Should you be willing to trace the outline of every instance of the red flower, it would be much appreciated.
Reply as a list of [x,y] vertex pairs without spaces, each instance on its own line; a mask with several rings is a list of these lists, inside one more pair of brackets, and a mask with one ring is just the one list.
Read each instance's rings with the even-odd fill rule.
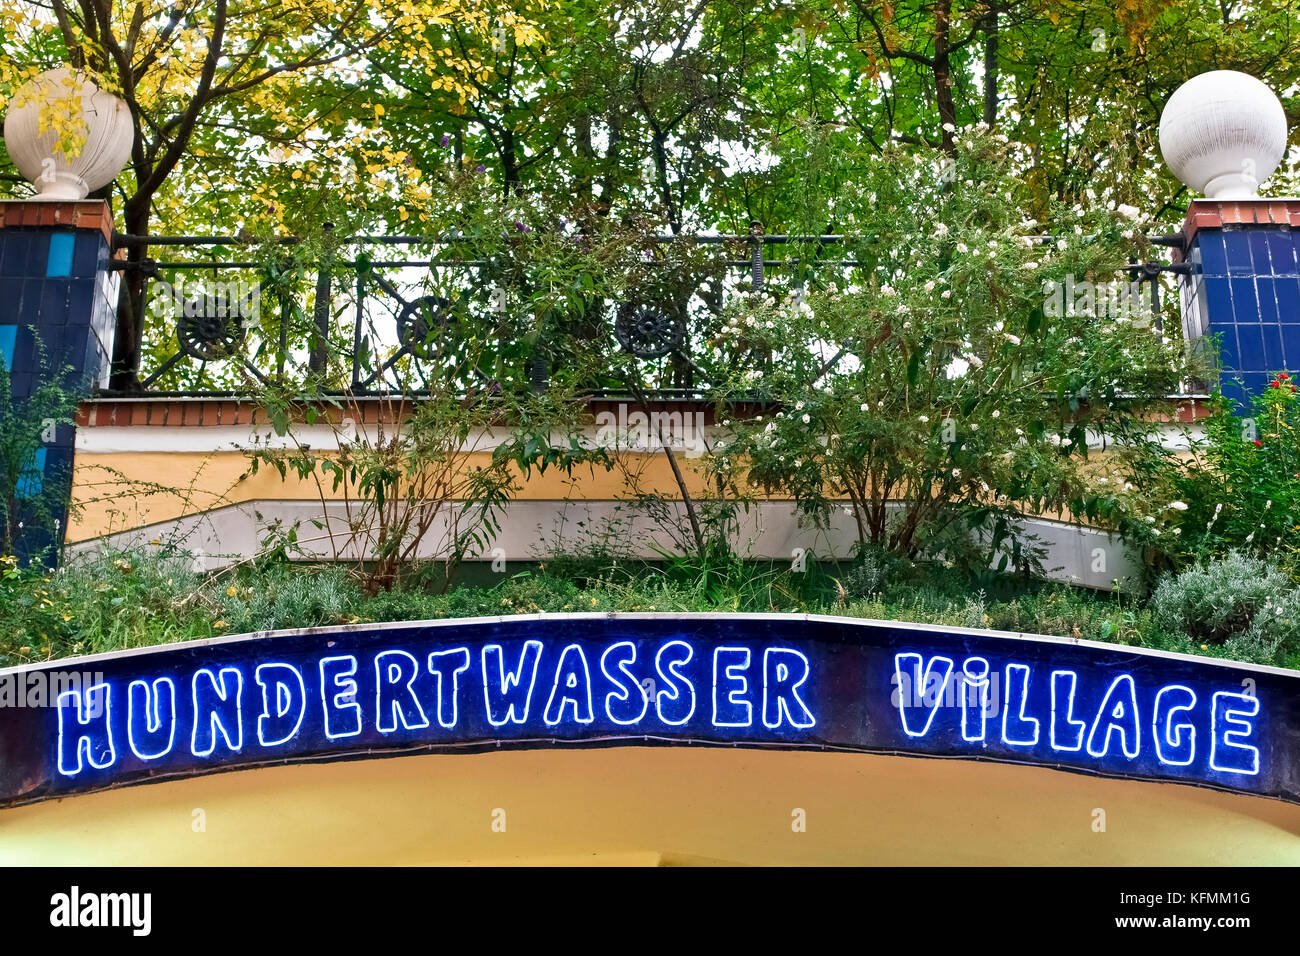
[[1257,439],[1252,443],[1257,447],[1262,447],[1262,441]]
[[1280,380],[1287,380],[1290,376],[1286,373],[1279,373],[1277,377]]

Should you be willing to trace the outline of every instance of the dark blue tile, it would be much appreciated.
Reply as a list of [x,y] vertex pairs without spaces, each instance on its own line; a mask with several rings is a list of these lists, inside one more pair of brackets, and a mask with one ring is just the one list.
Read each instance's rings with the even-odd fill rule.
[[1283,353],[1289,371],[1300,372],[1300,323],[1292,323],[1279,326],[1282,343]]
[[1264,369],[1275,372],[1287,370],[1287,364],[1282,345],[1280,326],[1264,324],[1259,327],[1263,344],[1263,353],[1265,357]]
[[1260,312],[1256,295],[1255,282],[1254,278],[1233,278],[1228,280],[1230,287],[1230,294],[1232,301],[1234,321],[1238,324],[1251,324],[1260,322]]
[[41,319],[41,311],[44,279],[23,279],[21,299],[17,318],[18,324],[25,326],[38,324]]
[[1247,234],[1249,247],[1255,275],[1265,276],[1277,274],[1277,271],[1271,261],[1268,241],[1271,231],[1253,230]]
[[94,306],[96,290],[94,278],[82,278],[69,280],[67,316],[69,322],[78,326],[88,327],[94,316]]
[[19,325],[16,337],[12,368],[15,373],[24,373],[29,374],[36,368],[37,354],[34,335],[30,327]]
[[72,464],[73,458],[73,450],[71,444],[45,445],[46,453],[44,467],[44,472],[47,477],[52,479],[66,475]]
[[24,281],[21,277],[0,276],[0,321],[8,321],[17,322]]
[[101,354],[97,340],[92,336],[87,336],[84,347],[82,370],[85,374],[94,378],[98,378],[100,369]]
[[45,275],[49,257],[50,232],[36,232],[29,234],[30,242],[28,248],[27,264],[21,274],[34,277],[40,277]]
[[1260,325],[1239,325],[1237,330],[1240,351],[1238,357],[1239,364],[1238,368],[1243,371],[1267,371],[1269,367],[1269,362],[1264,350],[1264,345]]
[[[1255,282],[1257,295],[1259,317],[1262,324],[1275,324],[1280,321],[1276,295],[1276,286],[1279,280],[1265,277],[1258,277]],[[1295,281],[1285,279],[1281,282]]]
[[1232,301],[1227,279],[1220,277],[1211,277],[1207,276],[1204,280],[1206,314],[1205,318],[1211,329],[1231,324],[1233,320]]
[[27,262],[32,238],[31,234],[10,230],[0,233],[0,275],[13,276],[21,276],[26,274]]
[[1223,233],[1228,275],[1252,275],[1254,271],[1250,248],[1250,233],[1236,231]]
[[72,275],[80,277],[91,277],[95,275],[99,268],[101,256],[101,247],[106,246],[101,236],[98,232],[82,231],[75,236],[75,249],[72,267]]
[[1248,390],[1257,393],[1261,393],[1271,379],[1273,373],[1266,371],[1248,371],[1242,373],[1242,378]]
[[41,309],[39,319],[40,324],[66,324],[68,320],[68,298],[69,286],[67,280],[53,279],[45,281],[41,295]]
[[1272,231],[1265,233],[1273,274],[1278,275],[1294,276],[1298,274],[1296,254],[1296,240],[1300,237],[1300,233],[1292,232]]
[[1196,233],[1196,243],[1200,253],[1201,272],[1206,275],[1222,276],[1227,274],[1227,263],[1224,242],[1224,234],[1217,231],[1203,231]]
[[1230,326],[1225,328],[1221,328],[1214,330],[1218,347],[1217,355],[1220,368],[1225,369],[1234,369],[1238,367],[1238,361],[1239,349],[1235,327]]
[[1274,280],[1274,289],[1281,321],[1285,322],[1289,321],[1300,322],[1300,279],[1289,277],[1281,277]]

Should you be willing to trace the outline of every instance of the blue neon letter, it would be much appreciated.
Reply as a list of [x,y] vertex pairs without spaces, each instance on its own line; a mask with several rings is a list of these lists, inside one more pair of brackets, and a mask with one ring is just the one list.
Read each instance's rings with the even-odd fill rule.
[[747,647],[716,647],[714,654],[713,683],[713,723],[715,727],[748,727],[752,725],[752,705],[743,697],[748,691],[749,682],[743,671],[749,668],[751,653]]
[[[920,653],[909,652],[896,654],[895,659],[894,692],[900,712],[902,728],[909,737],[924,737],[930,730],[944,690],[951,676],[955,662],[949,657],[935,656],[925,661]],[[917,707],[924,711],[924,720],[912,719]]]
[[1168,765],[1188,766],[1194,761],[1196,731],[1195,726],[1189,721],[1174,723],[1175,717],[1179,712],[1190,712],[1196,704],[1197,696],[1193,690],[1183,685],[1168,685],[1157,692],[1154,703],[1153,732],[1157,756],[1161,762]]
[[1213,770],[1251,775],[1259,774],[1259,748],[1246,742],[1254,731],[1253,719],[1260,711],[1259,698],[1251,695],[1217,691],[1212,698],[1211,766]]
[[218,675],[208,668],[202,668],[195,672],[192,681],[192,695],[194,707],[194,721],[192,733],[192,753],[198,757],[210,756],[216,750],[218,730],[229,751],[238,753],[242,748],[242,672],[236,667],[222,667]]
[[59,772],[71,777],[81,771],[83,751],[90,768],[101,769],[109,767],[116,761],[110,719],[110,687],[106,682],[88,687],[83,694],[75,690],[60,693],[57,702],[59,726]]
[[306,712],[306,694],[304,678],[300,671],[290,664],[277,662],[258,665],[255,671],[255,679],[261,688],[262,711],[258,719],[258,742],[264,747],[278,746],[292,739],[299,731]]
[[572,702],[575,722],[586,724],[594,721],[591,683],[587,659],[580,645],[570,644],[564,648],[556,667],[553,686],[543,716],[547,726],[556,726],[563,720],[566,706]]
[[1087,752],[1094,757],[1104,757],[1110,752],[1112,735],[1117,732],[1120,736],[1122,753],[1129,759],[1137,758],[1140,747],[1140,730],[1136,699],[1136,688],[1132,675],[1122,674],[1112,682],[1097,712],[1088,737]]
[[693,648],[685,641],[675,640],[663,644],[656,656],[656,669],[660,682],[666,689],[658,691],[656,695],[656,706],[659,719],[667,725],[678,726],[687,723],[695,712],[695,693],[692,681],[681,672],[680,668],[690,661],[694,654]]
[[458,676],[470,667],[470,653],[466,646],[447,650],[432,652],[429,656],[428,663],[429,671],[437,676],[437,718],[441,728],[454,728],[458,721]]
[[766,728],[778,728],[785,719],[792,727],[803,728],[814,726],[816,722],[812,714],[799,695],[798,688],[806,682],[810,673],[810,663],[807,657],[799,651],[786,648],[767,648],[764,653],[764,676],[763,721]]
[[176,719],[175,685],[169,678],[157,678],[151,684],[143,680],[133,680],[128,687],[128,742],[133,752],[142,760],[150,760],[160,758],[170,752],[174,744]]
[[487,716],[493,727],[500,727],[510,722],[521,724],[526,722],[543,644],[539,641],[529,639],[521,649],[518,663],[513,672],[507,673],[505,669],[504,651],[501,645],[485,645],[482,650],[483,681]]
[[359,735],[361,731],[361,707],[357,700],[359,686],[354,677],[358,666],[357,658],[351,655],[321,658],[319,664],[325,735],[330,740]]
[[376,654],[374,662],[376,677],[376,727],[382,734],[396,731],[399,721],[403,729],[420,729],[428,726],[429,722],[414,690],[414,683],[420,672],[419,664],[415,657],[403,650],[388,650]]

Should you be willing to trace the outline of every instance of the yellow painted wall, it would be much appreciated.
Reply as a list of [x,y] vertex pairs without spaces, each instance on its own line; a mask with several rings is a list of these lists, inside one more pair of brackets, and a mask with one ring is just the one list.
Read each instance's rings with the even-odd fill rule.
[[[248,474],[251,462],[243,452],[154,452],[77,453],[74,462],[72,495],[74,506],[67,531],[67,542],[73,543],[198,513],[220,506],[262,500],[318,500],[323,488],[326,499],[342,500],[343,492],[334,493],[329,480],[323,480],[320,488],[312,479],[301,480],[291,471],[283,481],[275,470],[262,467],[256,475]],[[597,468],[575,469],[572,478],[557,469],[517,477],[516,500],[611,500],[627,496],[622,471]],[[661,454],[629,454],[642,490],[677,498],[679,493],[667,459]],[[679,462],[692,494],[704,493],[704,478],[686,461]],[[490,452],[463,455],[467,468],[489,464]]]
[[[0,811],[0,865],[71,865],[124,864],[260,865],[521,863],[674,864],[725,862],[753,864],[1300,865],[1300,806],[1187,786],[1107,779],[1028,766],[845,753],[690,747],[580,749],[557,746],[539,750],[437,755],[267,768],[126,788]],[[806,833],[792,832],[792,811],[806,811]],[[493,810],[505,810],[506,832],[492,832]],[[1105,832],[1093,830],[1097,809],[1105,812]],[[194,832],[195,810],[203,811],[205,831]]]

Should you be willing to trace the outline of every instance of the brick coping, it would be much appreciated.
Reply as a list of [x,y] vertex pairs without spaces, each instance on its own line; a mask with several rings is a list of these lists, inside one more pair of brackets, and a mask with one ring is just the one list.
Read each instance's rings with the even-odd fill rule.
[[[142,396],[134,398],[109,398],[93,399],[80,404],[75,423],[82,427],[187,426],[208,427],[269,424],[265,411],[254,402],[237,398],[187,398]],[[356,415],[365,423],[391,423],[405,417],[404,403],[373,398],[357,400],[344,409],[318,403],[321,424]],[[1211,415],[1207,397],[1200,395],[1171,395],[1165,400],[1175,408],[1162,420],[1170,422],[1193,423]],[[648,401],[652,411],[702,412],[707,426],[715,423],[714,407],[706,402]],[[633,400],[599,399],[589,402],[588,409],[593,415],[627,405],[629,412],[639,408]],[[737,417],[746,417],[749,409],[737,407],[731,412]],[[301,424],[301,414],[294,419]]]
[[0,200],[0,229],[23,228],[64,228],[96,230],[111,244],[114,228],[112,213],[107,200],[84,200],[78,201],[29,199],[25,200]]

